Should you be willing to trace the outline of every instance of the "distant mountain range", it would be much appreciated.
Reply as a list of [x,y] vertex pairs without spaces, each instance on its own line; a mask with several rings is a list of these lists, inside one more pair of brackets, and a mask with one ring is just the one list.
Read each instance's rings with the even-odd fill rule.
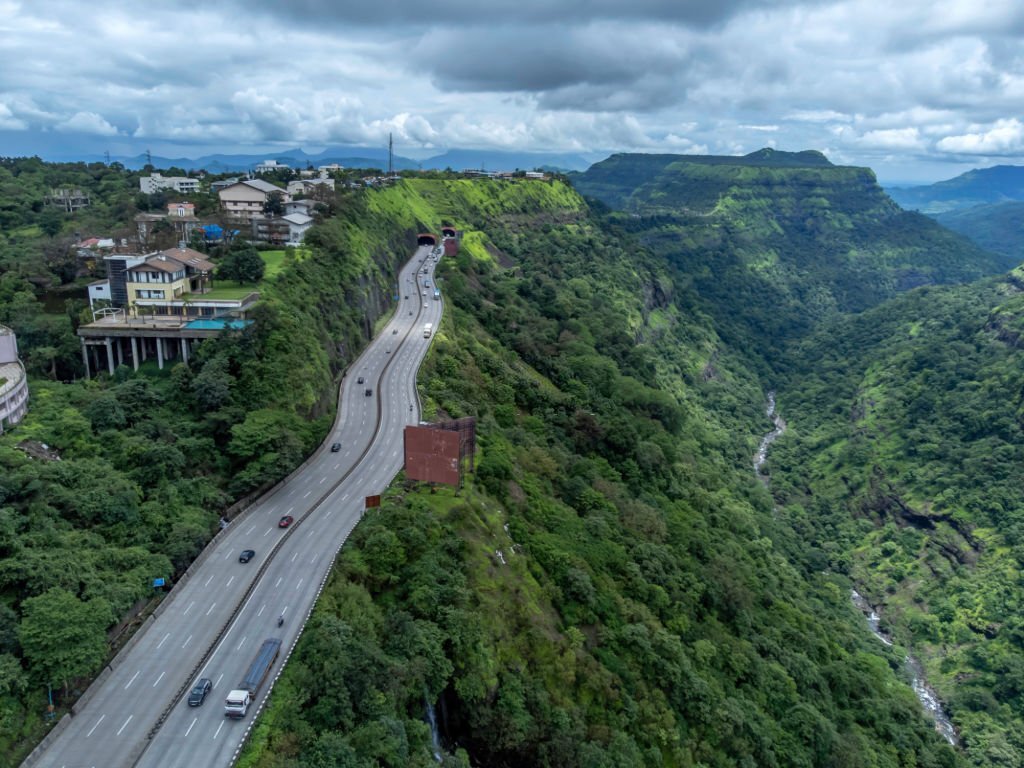
[[934,214],[963,209],[979,205],[1015,201],[1024,201],[1024,166],[1001,165],[988,168],[972,170],[954,178],[923,186],[890,188],[886,190],[893,199],[905,209],[915,209],[928,214]]
[[[368,168],[385,169],[387,165],[387,150],[383,148],[343,145],[330,147],[318,153],[308,153],[300,148],[271,152],[236,154],[210,154],[195,158],[152,155],[148,162],[145,153],[130,155],[111,155],[110,160],[118,162],[130,169],[140,169],[150,162],[157,168],[180,168],[186,170],[205,170],[212,173],[243,172],[268,159],[272,159],[295,168],[336,163],[348,168]],[[531,170],[537,168],[556,171],[585,170],[591,163],[604,157],[603,154],[516,152],[485,150],[452,149],[419,161],[396,154],[393,161],[395,170],[424,169],[442,169]],[[104,154],[84,153],[78,156],[65,156],[59,159],[92,162],[107,160]]]
[[1018,260],[1024,260],[1024,196],[1024,166],[1001,165],[988,168],[972,170],[954,178],[923,186],[887,189],[888,194],[905,209],[916,209],[933,217],[943,225],[969,238],[985,249]]

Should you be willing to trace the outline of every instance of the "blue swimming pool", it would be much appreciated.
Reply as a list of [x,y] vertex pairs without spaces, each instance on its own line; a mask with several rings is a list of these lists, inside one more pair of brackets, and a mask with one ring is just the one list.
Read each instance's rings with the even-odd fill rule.
[[214,330],[220,330],[225,328],[240,329],[245,327],[253,322],[252,320],[230,319],[204,319],[193,320],[187,323],[185,327],[191,329]]

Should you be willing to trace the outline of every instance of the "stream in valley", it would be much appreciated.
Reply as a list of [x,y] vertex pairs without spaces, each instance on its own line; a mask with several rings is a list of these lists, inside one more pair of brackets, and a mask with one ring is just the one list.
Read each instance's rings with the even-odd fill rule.
[[[916,658],[908,654],[905,659],[905,665],[910,677],[912,689],[926,712],[934,722],[937,731],[952,745],[959,745],[958,736],[955,728],[934,691],[927,683],[922,666]],[[775,392],[768,392],[766,414],[772,420],[774,428],[763,437],[753,460],[755,474],[759,480],[767,485],[769,477],[762,471],[767,459],[768,450],[772,443],[786,431],[786,423],[776,411]],[[880,628],[881,618],[876,610],[856,589],[851,589],[851,601],[864,615],[870,631],[881,642],[887,646],[893,646],[893,640]]]

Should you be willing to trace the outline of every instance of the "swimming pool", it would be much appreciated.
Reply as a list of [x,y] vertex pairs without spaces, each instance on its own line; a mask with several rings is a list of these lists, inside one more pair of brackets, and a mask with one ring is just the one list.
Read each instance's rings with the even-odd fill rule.
[[194,329],[213,330],[220,330],[225,328],[240,329],[245,327],[253,322],[252,320],[230,319],[198,319],[188,322],[184,328]]

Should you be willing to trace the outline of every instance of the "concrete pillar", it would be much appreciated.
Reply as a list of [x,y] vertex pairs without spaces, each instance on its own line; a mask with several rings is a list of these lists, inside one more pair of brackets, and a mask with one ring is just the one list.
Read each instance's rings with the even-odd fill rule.
[[83,362],[85,367],[85,375],[86,379],[91,379],[88,351],[84,336],[80,338]]
[[137,338],[133,336],[134,337],[130,337],[131,351],[132,362],[134,371],[137,371],[139,367],[138,343]]
[[157,353],[158,367],[161,371],[163,369],[164,365],[163,344],[163,340],[160,336],[155,339]]
[[147,359],[148,347],[148,341],[145,337],[141,337],[141,357],[144,363]]
[[189,356],[188,341],[186,338],[182,337],[180,341],[182,360],[184,364],[188,365],[189,361]]
[[112,338],[108,336],[105,340],[105,344],[107,352],[107,358],[109,374],[113,376],[115,367],[114,360],[114,355],[112,342]]
[[115,342],[117,361],[117,365],[119,366],[124,364],[123,349],[123,344],[122,340],[119,336]]

